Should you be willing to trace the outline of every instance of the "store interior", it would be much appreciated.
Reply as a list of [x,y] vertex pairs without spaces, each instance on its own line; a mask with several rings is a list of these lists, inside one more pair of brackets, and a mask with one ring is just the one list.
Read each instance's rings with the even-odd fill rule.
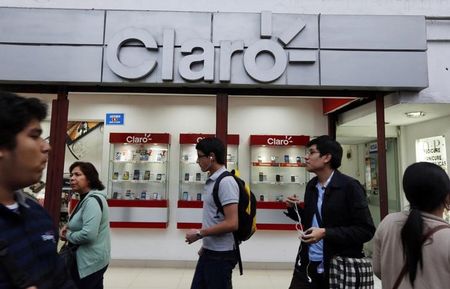
[[[101,93],[69,93],[69,121],[81,123],[77,130],[83,131],[84,122],[98,124],[66,147],[64,172],[68,173],[69,165],[78,159],[92,162],[98,169],[102,180],[105,184],[110,198],[118,200],[133,200],[137,202],[165,201],[165,205],[150,213],[163,225],[145,228],[121,226],[112,229],[112,258],[119,260],[157,260],[191,262],[196,259],[196,250],[184,244],[184,230],[190,225],[195,225],[201,207],[192,204],[192,210],[179,205],[186,201],[194,204],[202,200],[201,189],[206,176],[199,171],[195,163],[195,143],[183,142],[182,135],[214,134],[216,127],[216,95],[117,94]],[[304,136],[311,138],[328,133],[328,117],[323,114],[322,97],[281,97],[229,96],[228,110],[228,134],[238,136],[238,144],[228,145],[227,161],[229,169],[238,169],[241,177],[248,183],[260,202],[264,203],[266,210],[261,210],[262,219],[275,219],[274,223],[258,232],[251,240],[252,246],[243,245],[243,259],[252,262],[284,263],[293,261],[292,254],[298,245],[298,239],[292,225],[282,213],[282,199],[294,193],[302,199],[305,183],[312,177],[301,165],[305,152],[304,144],[281,146],[252,144],[252,136],[273,136],[286,139],[290,136]],[[413,104],[397,103],[394,95],[385,97],[386,150],[388,185],[388,204],[390,213],[408,207],[401,193],[401,174],[405,167],[416,160],[415,143],[417,139],[434,136],[443,136],[447,144],[450,133],[450,104]],[[376,224],[380,222],[380,212],[377,176],[376,116],[374,101],[338,115],[336,139],[343,145],[344,152],[341,171],[358,179],[366,189],[369,205]],[[169,140],[165,143],[132,144],[114,143],[110,141],[111,135],[122,133],[147,134],[169,134]],[[109,113],[123,113],[123,124],[105,124],[105,116]],[[405,112],[422,111],[424,116],[415,118],[407,117]],[[50,118],[43,123],[44,135],[50,135]],[[37,95],[51,105],[56,95]],[[134,219],[139,220],[145,212],[142,208],[132,212]],[[63,196],[63,210],[71,195],[68,190]],[[262,254],[260,250],[267,248],[268,241],[274,249]],[[184,218],[189,219],[186,226],[180,224]],[[149,249],[158,244],[162,250]],[[39,197],[43,198],[44,190],[40,190]],[[369,244],[366,249],[369,256],[371,250]]]

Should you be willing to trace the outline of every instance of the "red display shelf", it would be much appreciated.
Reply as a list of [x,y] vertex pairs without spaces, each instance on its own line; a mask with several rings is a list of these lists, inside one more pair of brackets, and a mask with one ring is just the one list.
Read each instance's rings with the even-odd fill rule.
[[[168,207],[169,205],[168,200],[123,200],[109,199],[108,203],[110,219],[110,228],[167,228],[168,224]],[[70,203],[70,212],[74,209],[79,201],[80,200],[72,199]]]
[[266,162],[252,162],[252,166],[261,167],[306,167],[306,164],[304,163],[284,163]]
[[192,201],[179,200],[178,203],[178,208],[203,208],[203,201],[192,200]]
[[271,162],[252,162],[253,167],[254,166],[267,167],[279,167],[279,163]]
[[283,210],[287,209],[287,207],[285,203],[276,201],[277,202],[267,201],[258,201],[257,204],[257,209],[279,209]]
[[280,163],[280,167],[306,167],[306,164],[304,163]]
[[159,208],[164,208],[168,207],[168,200],[123,200],[109,199],[108,202],[109,207],[147,207],[152,208],[150,207]]
[[261,224],[257,223],[256,228],[257,226],[257,230],[274,230],[279,231],[292,230],[296,230],[295,224]]
[[[285,216],[283,212],[288,208],[284,202],[268,202],[257,202],[257,213],[256,217],[258,230],[295,230],[295,223],[289,218]],[[201,224],[203,201],[178,201],[177,216],[177,229],[199,229],[203,225]]]

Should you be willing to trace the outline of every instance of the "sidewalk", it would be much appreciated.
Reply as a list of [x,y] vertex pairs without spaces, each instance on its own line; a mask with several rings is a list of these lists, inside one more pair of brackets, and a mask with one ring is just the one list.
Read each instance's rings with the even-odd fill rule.
[[[195,268],[161,268],[127,267],[118,267],[114,266],[109,268],[105,275],[105,289],[189,289]],[[233,273],[233,289],[287,289],[290,283],[292,274],[292,270],[274,270],[260,269],[258,270],[246,269],[244,275],[240,276],[239,271],[235,269]],[[375,289],[381,289],[381,282],[376,278],[375,285]]]

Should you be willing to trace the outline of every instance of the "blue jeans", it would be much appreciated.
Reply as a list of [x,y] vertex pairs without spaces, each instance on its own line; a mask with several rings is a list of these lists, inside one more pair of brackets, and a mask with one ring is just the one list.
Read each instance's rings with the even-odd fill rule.
[[232,271],[237,262],[236,251],[231,251],[221,252],[202,249],[202,252],[197,264],[191,287],[191,289],[232,289]]

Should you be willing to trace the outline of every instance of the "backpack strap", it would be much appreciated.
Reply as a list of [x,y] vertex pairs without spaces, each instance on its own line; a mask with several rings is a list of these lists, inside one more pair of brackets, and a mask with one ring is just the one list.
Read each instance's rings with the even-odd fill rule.
[[218,176],[215,182],[213,189],[212,194],[214,201],[215,204],[217,208],[217,214],[220,213],[224,214],[223,206],[222,205],[219,198],[219,193],[218,195],[220,181],[225,177],[228,176],[233,176],[230,172],[226,171],[224,172]]
[[240,275],[243,275],[243,270],[242,259],[241,257],[239,243],[240,243],[234,233],[233,234],[233,235],[235,243],[235,249],[237,254],[238,262],[239,267]]
[[[424,244],[427,239],[431,237],[434,233],[443,229],[450,229],[450,225],[439,225],[431,229],[422,237],[422,242],[421,240],[422,245]],[[393,289],[397,289],[401,283],[403,278],[406,274],[408,270],[407,268],[407,264],[405,263],[399,275],[394,284]]]
[[[213,189],[212,195],[216,206],[217,208],[217,214],[220,213],[224,214],[223,206],[222,205],[219,199],[218,193],[220,181],[225,177],[229,176],[233,176],[234,178],[234,174],[228,171],[226,171],[219,175],[215,182]],[[235,244],[235,248],[238,260],[240,275],[243,275],[243,270],[241,254],[240,253],[239,242],[237,238],[233,232],[233,236]]]

